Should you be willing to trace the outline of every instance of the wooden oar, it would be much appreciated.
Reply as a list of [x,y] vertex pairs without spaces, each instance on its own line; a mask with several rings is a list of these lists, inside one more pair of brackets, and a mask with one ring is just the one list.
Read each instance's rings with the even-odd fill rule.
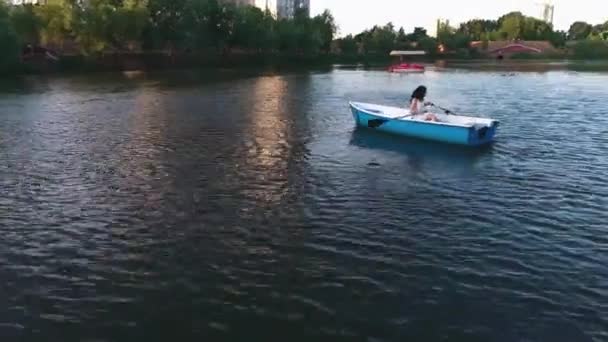
[[446,108],[436,105],[433,103],[428,103],[432,106],[439,109],[444,111],[445,114],[452,115],[458,115],[456,114],[450,110]]

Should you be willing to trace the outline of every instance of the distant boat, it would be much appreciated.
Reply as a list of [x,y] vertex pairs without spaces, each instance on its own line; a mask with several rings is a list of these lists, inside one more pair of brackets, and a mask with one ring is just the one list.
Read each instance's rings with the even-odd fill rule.
[[408,63],[404,62],[404,56],[421,56],[427,54],[423,51],[392,51],[389,55],[394,57],[397,56],[399,57],[399,62],[390,66],[389,68],[389,72],[396,73],[421,73],[425,72],[425,68],[422,64]]
[[480,146],[492,143],[499,124],[498,120],[448,114],[435,114],[438,118],[439,122],[425,121],[425,114],[411,115],[409,109],[356,102],[349,102],[354,120],[358,126],[365,127],[381,131],[410,137],[468,146]]

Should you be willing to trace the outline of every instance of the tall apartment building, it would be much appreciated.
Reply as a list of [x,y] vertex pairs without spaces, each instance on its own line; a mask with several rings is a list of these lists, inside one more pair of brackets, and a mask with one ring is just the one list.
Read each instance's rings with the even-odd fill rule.
[[227,0],[227,2],[230,2],[235,4],[238,6],[250,5],[254,5],[254,0]]
[[306,11],[307,15],[309,15],[310,4],[310,0],[225,0],[236,4],[237,5],[248,5],[255,6],[263,10],[268,10],[275,16],[279,18],[293,18],[293,17],[297,9],[302,9]]
[[280,18],[293,18],[295,12],[299,9],[305,10],[308,16],[310,13],[310,0],[278,0],[277,5],[277,16]]
[[271,12],[273,16],[277,17],[277,0],[254,0],[254,5],[261,9],[265,11],[267,10]]

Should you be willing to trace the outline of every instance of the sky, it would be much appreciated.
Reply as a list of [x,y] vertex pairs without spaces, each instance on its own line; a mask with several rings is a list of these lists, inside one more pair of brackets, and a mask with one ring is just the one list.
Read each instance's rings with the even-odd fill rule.
[[[470,19],[496,19],[500,16],[512,11],[520,11],[526,15],[537,17],[541,17],[544,0],[425,0],[419,1],[403,0],[311,0],[311,13],[315,15],[328,8],[334,16],[339,27],[339,36],[358,33],[375,25],[383,25],[391,21],[397,27],[403,26],[406,32],[412,32],[414,27],[425,27],[430,34],[435,34],[436,21],[438,18],[450,20],[450,25],[455,26]],[[592,24],[602,23],[608,20],[608,0],[552,0],[555,6],[554,23],[556,29],[567,30],[574,21],[586,21]]]

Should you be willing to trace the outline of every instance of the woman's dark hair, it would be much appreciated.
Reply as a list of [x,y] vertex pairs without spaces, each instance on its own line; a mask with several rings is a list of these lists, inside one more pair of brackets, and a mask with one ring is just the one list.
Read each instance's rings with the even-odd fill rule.
[[418,99],[419,101],[423,101],[425,97],[427,92],[427,88],[424,86],[419,86],[419,87],[415,89],[411,96],[410,102],[414,99]]

